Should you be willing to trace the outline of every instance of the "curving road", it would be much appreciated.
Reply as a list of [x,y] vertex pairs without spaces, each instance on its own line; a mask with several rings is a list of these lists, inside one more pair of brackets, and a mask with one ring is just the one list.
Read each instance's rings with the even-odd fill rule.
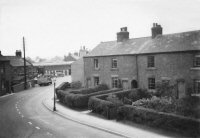
[[[47,98],[53,97],[53,85],[48,86],[40,87],[37,86],[28,90],[23,91],[15,94],[4,97],[0,97],[0,138],[52,138],[50,137],[60,138],[106,138],[110,137],[115,138],[120,137],[94,128],[93,128],[76,123],[61,117],[54,113],[48,110],[43,106],[42,101]],[[63,81],[63,78],[58,79],[58,84]]]

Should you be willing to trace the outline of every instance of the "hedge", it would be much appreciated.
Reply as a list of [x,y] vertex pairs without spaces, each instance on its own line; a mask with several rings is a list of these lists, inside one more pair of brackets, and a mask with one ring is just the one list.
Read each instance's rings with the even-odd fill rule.
[[59,90],[66,90],[64,89],[70,88],[70,83],[68,82],[63,82],[57,87],[56,88],[56,92]]
[[[123,105],[112,103],[114,102],[108,101],[106,99],[107,96],[108,98],[109,94],[102,94],[104,95],[95,96],[90,98],[88,104],[88,109],[92,110],[92,112],[100,114],[109,119],[113,119],[117,117],[116,114],[117,116],[117,108]],[[128,95],[131,91],[132,90],[128,90],[124,91],[120,91],[111,93],[109,93],[115,95],[120,99],[118,100],[123,100],[124,98],[124,97],[128,96]]]
[[119,91],[119,89],[116,89],[112,90],[106,90],[92,93],[88,94],[76,94],[72,93],[75,91],[70,92],[69,90],[69,92],[64,94],[64,101],[63,103],[68,106],[74,108],[84,109],[88,107],[88,102],[90,97],[93,96],[102,94],[114,92]]
[[120,120],[124,119],[127,120],[138,123],[145,124],[152,126],[166,129],[178,132],[180,133],[181,132],[182,134],[194,137],[200,136],[200,123],[199,119],[198,121],[194,119],[188,118],[170,113],[158,112],[152,109],[149,109],[141,107],[137,107],[129,105],[125,105],[118,108],[117,113],[117,119]]

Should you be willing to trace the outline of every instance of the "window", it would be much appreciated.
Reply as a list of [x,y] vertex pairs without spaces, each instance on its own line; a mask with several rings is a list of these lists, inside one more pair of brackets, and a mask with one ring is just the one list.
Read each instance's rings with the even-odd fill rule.
[[112,68],[117,68],[117,59],[112,59]]
[[200,93],[200,80],[194,80],[194,92],[196,93]]
[[155,78],[148,78],[148,88],[151,89],[155,89]]
[[5,87],[5,81],[3,79],[1,82],[2,86],[1,87],[3,90]]
[[118,77],[112,77],[112,88],[118,88]]
[[99,84],[99,77],[94,77],[94,86],[98,86]]
[[147,59],[147,67],[155,67],[155,65],[154,56],[148,56]]
[[98,59],[94,59],[94,68],[96,69],[100,68],[99,67]]
[[4,69],[2,68],[0,68],[0,73],[3,74],[4,73]]
[[194,57],[194,67],[200,67],[200,55],[198,55]]

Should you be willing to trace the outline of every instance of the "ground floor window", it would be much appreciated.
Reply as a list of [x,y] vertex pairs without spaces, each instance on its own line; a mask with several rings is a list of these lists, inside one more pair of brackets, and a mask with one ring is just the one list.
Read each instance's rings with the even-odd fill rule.
[[194,92],[196,93],[200,93],[200,80],[194,80]]
[[118,88],[118,77],[112,77],[112,88]]
[[155,89],[155,78],[148,78],[148,88],[151,89]]
[[99,77],[94,77],[94,86],[98,86],[99,84]]

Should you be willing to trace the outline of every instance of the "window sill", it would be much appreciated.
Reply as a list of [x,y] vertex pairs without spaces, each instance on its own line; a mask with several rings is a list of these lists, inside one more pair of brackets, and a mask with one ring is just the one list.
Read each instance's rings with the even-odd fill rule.
[[149,67],[145,70],[157,70],[157,68],[153,67]]
[[192,67],[194,68],[190,68],[190,70],[200,70],[200,67]]
[[157,91],[154,89],[148,89],[149,92],[151,92],[155,93]]
[[116,68],[111,68],[111,71],[118,71],[120,69]]

